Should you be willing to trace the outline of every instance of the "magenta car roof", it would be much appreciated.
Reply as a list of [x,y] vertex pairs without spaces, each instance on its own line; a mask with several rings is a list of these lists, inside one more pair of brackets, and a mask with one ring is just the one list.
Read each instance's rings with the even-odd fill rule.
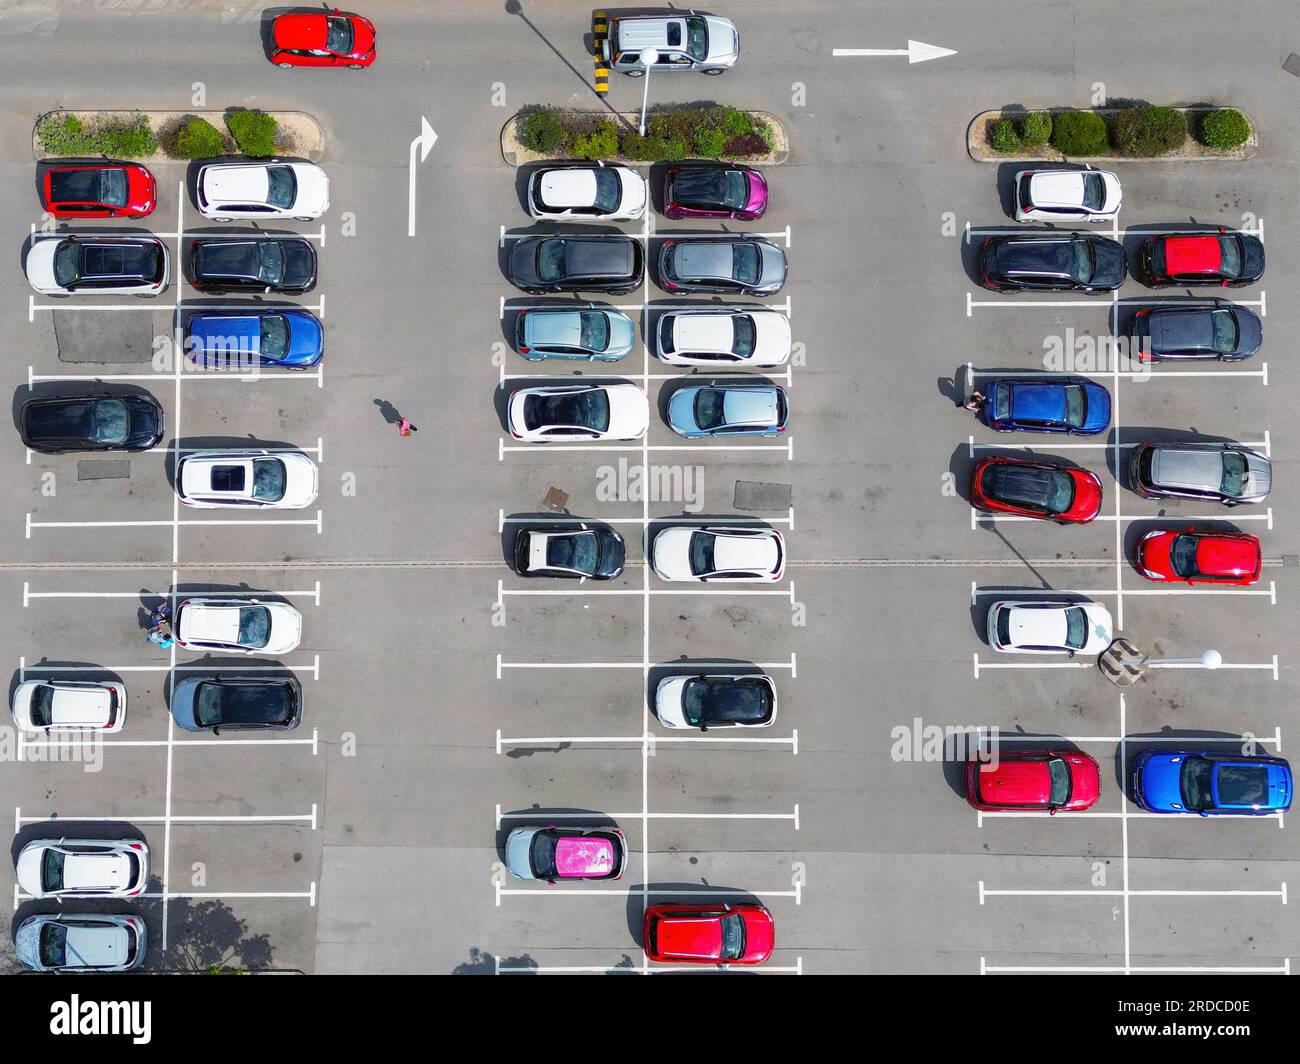
[[557,874],[561,877],[575,877],[610,874],[614,868],[616,856],[612,843],[607,839],[562,837],[556,842],[555,863]]

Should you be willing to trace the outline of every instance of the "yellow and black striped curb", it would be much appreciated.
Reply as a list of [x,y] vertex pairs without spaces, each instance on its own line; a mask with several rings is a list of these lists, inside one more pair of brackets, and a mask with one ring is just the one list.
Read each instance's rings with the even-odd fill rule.
[[599,94],[604,94],[608,92],[608,78],[609,72],[602,57],[602,46],[608,35],[608,21],[605,11],[593,11],[592,33],[593,37],[592,47],[594,64],[594,89]]

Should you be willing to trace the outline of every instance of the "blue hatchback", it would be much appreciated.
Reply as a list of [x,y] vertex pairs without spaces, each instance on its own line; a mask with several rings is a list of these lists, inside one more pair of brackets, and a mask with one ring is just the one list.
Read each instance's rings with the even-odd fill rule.
[[315,367],[323,358],[323,325],[313,313],[293,308],[251,308],[246,311],[195,311],[186,321],[183,340],[185,352],[197,362],[210,366],[229,368],[253,363],[299,369]]
[[1213,815],[1265,815],[1284,812],[1290,807],[1293,787],[1291,770],[1287,761],[1276,757],[1153,749],[1143,751],[1134,760],[1134,797],[1140,807],[1154,813]]
[[1111,419],[1111,399],[1105,386],[1080,378],[1062,377],[1058,378],[999,378],[989,382],[984,410],[988,426],[998,431],[1026,431],[1094,435],[1106,429]]

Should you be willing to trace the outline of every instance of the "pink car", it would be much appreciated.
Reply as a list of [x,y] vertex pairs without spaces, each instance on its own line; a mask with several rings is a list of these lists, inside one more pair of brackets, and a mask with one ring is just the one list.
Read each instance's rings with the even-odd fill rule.
[[713,164],[670,167],[664,172],[662,197],[664,216],[673,219],[693,217],[750,220],[761,218],[767,208],[768,184],[760,171],[733,164]]
[[548,826],[515,828],[508,836],[505,848],[506,867],[517,879],[556,881],[564,879],[591,880],[615,880],[621,877],[626,861],[626,847],[623,834],[616,829],[605,828]]

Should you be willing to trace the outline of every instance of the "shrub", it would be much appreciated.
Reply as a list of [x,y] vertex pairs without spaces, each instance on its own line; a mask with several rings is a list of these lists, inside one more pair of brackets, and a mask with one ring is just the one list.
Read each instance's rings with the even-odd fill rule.
[[1232,108],[1224,108],[1210,112],[1203,117],[1199,125],[1197,140],[1206,146],[1216,150],[1230,150],[1245,144],[1251,134],[1251,128],[1248,120],[1240,111]]
[[740,157],[761,155],[770,150],[770,145],[761,133],[754,132],[739,137],[735,137],[728,141],[725,147],[724,154],[733,157]]
[[628,132],[623,134],[620,140],[620,154],[628,159],[638,161],[649,161],[658,158],[656,152],[660,146],[660,142],[655,138],[642,136],[636,132]]
[[89,154],[92,150],[91,138],[83,122],[74,114],[50,114],[41,119],[37,128],[37,134],[44,152],[53,155],[80,155]]
[[522,144],[530,150],[544,154],[560,153],[569,143],[570,135],[556,111],[550,108],[538,108],[522,115],[518,123],[517,133]]
[[197,117],[191,117],[182,121],[170,138],[164,137],[164,147],[168,154],[176,158],[185,159],[194,159],[207,158],[224,154],[226,149],[225,139],[220,130],[204,119]]
[[275,141],[278,125],[276,119],[260,111],[250,110],[236,110],[227,114],[225,121],[239,151],[246,156],[264,158],[275,155]]
[[729,107],[724,110],[718,124],[721,129],[732,137],[742,137],[754,131],[754,123],[748,112]]
[[989,142],[996,151],[1008,153],[1018,150],[1021,146],[1021,139],[1014,120],[1003,118],[991,123],[988,130]]
[[158,142],[150,126],[149,121],[144,115],[136,115],[131,118],[110,120],[102,124],[97,124],[91,136],[93,149],[96,153],[118,158],[147,158],[158,152]]
[[592,132],[576,135],[573,140],[572,153],[576,156],[598,159],[612,157],[618,153],[618,141],[617,130],[612,120],[597,120]]
[[1120,111],[1115,117],[1113,125],[1113,141],[1119,154],[1136,157],[1152,157],[1170,153],[1183,145],[1186,134],[1186,119],[1183,112],[1169,107],[1138,106]]
[[690,145],[687,139],[681,136],[671,136],[660,142],[662,146],[661,154],[656,157],[668,161],[678,161],[687,158],[690,153]]
[[730,139],[727,133],[721,129],[705,129],[696,132],[693,141],[694,153],[701,158],[714,159],[721,157],[725,151]]
[[1105,121],[1096,113],[1085,111],[1065,111],[1054,116],[1050,143],[1065,156],[1088,156],[1105,154],[1109,148],[1108,132]]
[[1021,143],[1028,148],[1038,148],[1048,144],[1052,131],[1052,118],[1049,112],[1043,111],[1034,111],[1025,115],[1020,121],[1019,130]]

